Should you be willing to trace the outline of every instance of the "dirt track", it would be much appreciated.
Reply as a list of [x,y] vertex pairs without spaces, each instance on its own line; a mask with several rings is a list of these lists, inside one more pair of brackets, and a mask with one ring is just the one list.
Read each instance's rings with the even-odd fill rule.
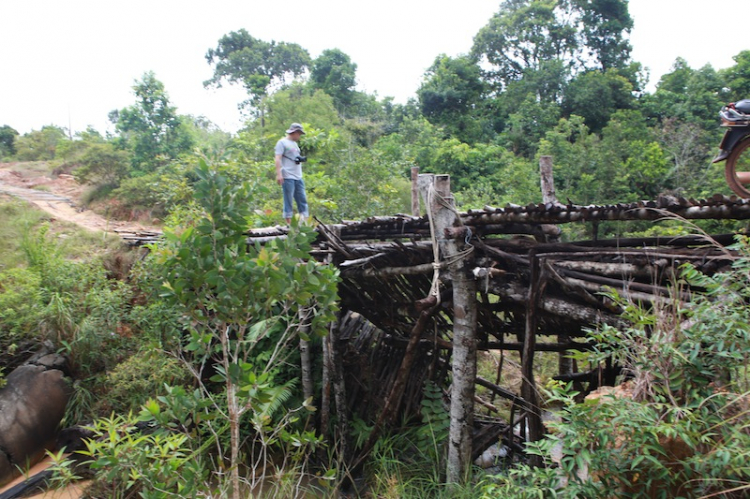
[[80,199],[84,189],[71,175],[62,174],[55,178],[22,171],[22,164],[8,163],[0,163],[0,194],[5,194],[22,199],[36,206],[56,219],[76,224],[91,231],[120,232],[159,231],[157,227],[151,227],[140,223],[110,220],[94,212],[79,207]]

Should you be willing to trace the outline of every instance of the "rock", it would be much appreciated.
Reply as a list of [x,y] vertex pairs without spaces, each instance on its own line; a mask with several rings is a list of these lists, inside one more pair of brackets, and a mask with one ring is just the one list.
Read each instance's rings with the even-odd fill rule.
[[58,370],[64,373],[64,374],[68,374],[69,370],[68,362],[67,358],[57,353],[49,354],[43,356],[37,360],[33,364],[41,366],[48,370]]
[[475,465],[485,469],[492,467],[497,466],[500,461],[509,455],[510,448],[504,445],[498,444],[494,444],[484,451],[481,456],[474,461]]
[[5,471],[0,457],[0,485],[10,480],[17,473],[16,466],[27,466],[35,463],[44,455],[45,450],[54,446],[59,424],[63,417],[72,391],[61,370],[48,370],[42,365],[24,365],[17,368],[6,377],[7,385],[0,390],[0,452],[9,463],[11,470],[10,475]]
[[85,427],[77,426],[73,426],[60,431],[57,437],[56,449],[62,450],[63,448],[67,454],[68,453],[86,449],[86,445],[85,440],[95,438],[95,432]]
[[3,477],[12,477],[18,471],[11,464],[7,455],[2,448],[0,451],[0,487],[9,480]]

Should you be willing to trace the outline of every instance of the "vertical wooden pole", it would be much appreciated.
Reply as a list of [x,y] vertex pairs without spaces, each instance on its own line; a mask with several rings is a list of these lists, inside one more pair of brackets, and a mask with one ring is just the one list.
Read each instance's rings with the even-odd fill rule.
[[[541,419],[541,412],[533,370],[537,323],[537,304],[541,295],[542,287],[539,257],[532,251],[529,262],[531,267],[529,289],[527,301],[524,342],[522,354],[522,396],[525,400],[529,432],[528,433],[528,441],[537,441],[541,439],[544,431]],[[541,456],[532,455],[529,462],[533,466],[541,466]]]
[[411,207],[412,215],[416,217],[420,217],[419,202],[419,189],[418,185],[419,171],[419,167],[413,166],[411,168]]
[[310,349],[310,342],[304,339],[309,333],[311,316],[313,312],[312,307],[300,307],[298,314],[299,321],[300,341],[299,345],[301,360],[301,373],[303,392],[303,397],[306,399],[314,397],[313,386],[312,363]]
[[[552,156],[541,156],[539,161],[540,173],[540,180],[543,203],[547,206],[555,206],[559,204],[556,197],[553,174],[553,167]],[[557,225],[544,224],[541,229],[545,235],[545,242],[552,243],[559,242],[561,230]]]
[[320,408],[320,426],[319,431],[321,435],[328,435],[331,409],[331,382],[333,370],[333,364],[328,337],[324,337],[321,342],[323,363],[322,361],[322,367],[321,384],[322,384]]
[[453,288],[453,321],[452,380],[451,393],[449,443],[446,478],[448,483],[466,483],[470,478],[471,469],[472,439],[477,358],[476,323],[477,319],[476,284],[467,266],[469,258],[459,256],[465,245],[455,239],[446,237],[446,230],[458,225],[460,221],[455,210],[453,198],[450,189],[450,177],[446,175],[434,175],[434,191],[426,197],[432,204],[426,203],[432,217],[434,226],[433,243],[438,242],[442,261],[452,261],[448,266]]
[[[541,156],[539,161],[541,189],[542,193],[543,201],[545,205],[555,205],[559,204],[556,197],[553,173],[553,160],[552,156]],[[558,364],[559,374],[563,375],[572,373],[573,367],[572,359],[568,357],[569,351],[563,351],[558,354]],[[557,232],[557,236],[552,236],[548,237],[549,242],[558,242],[560,231],[558,227],[555,231],[545,231],[545,233],[552,233]],[[568,343],[570,338],[565,333],[558,335],[558,343],[563,344]]]
[[557,204],[557,200],[554,183],[553,172],[553,165],[552,156],[541,156],[539,161],[540,173],[540,179],[543,202],[546,204],[550,203],[553,204]]
[[313,396],[312,364],[310,350],[310,342],[301,338],[300,339],[300,350],[302,370],[302,375],[303,397],[307,399]]

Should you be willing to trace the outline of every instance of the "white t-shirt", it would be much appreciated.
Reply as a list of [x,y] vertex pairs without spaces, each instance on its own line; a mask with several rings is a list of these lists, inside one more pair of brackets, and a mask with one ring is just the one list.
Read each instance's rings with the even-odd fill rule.
[[300,155],[300,150],[297,142],[286,138],[283,138],[278,141],[275,147],[275,155],[281,155],[281,167],[282,177],[291,179],[300,180],[302,179],[302,171],[301,164],[295,163],[295,158]]

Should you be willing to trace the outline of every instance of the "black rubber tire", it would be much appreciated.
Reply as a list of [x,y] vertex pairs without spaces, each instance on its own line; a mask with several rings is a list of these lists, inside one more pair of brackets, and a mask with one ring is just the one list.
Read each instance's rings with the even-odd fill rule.
[[750,136],[744,138],[736,145],[726,161],[725,168],[725,178],[732,191],[740,197],[745,198],[750,198],[750,190],[747,185],[740,182],[736,174],[738,172],[750,172],[750,150]]

